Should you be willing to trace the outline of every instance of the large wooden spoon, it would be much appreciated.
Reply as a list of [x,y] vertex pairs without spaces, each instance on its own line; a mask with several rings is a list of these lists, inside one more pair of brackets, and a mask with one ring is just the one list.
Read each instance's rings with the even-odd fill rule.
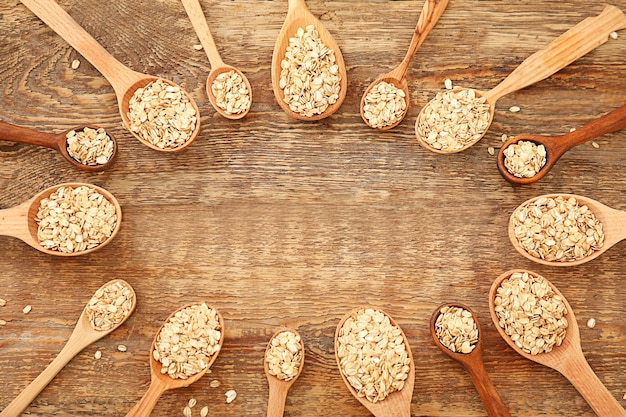
[[436,153],[445,154],[460,152],[472,146],[483,137],[492,121],[494,116],[496,101],[503,96],[531,85],[550,76],[607,41],[611,32],[626,28],[626,16],[617,7],[608,5],[599,16],[585,19],[554,40],[549,44],[526,59],[508,76],[500,84],[488,91],[476,91],[477,97],[483,96],[490,107],[488,125],[482,133],[458,149],[436,149],[427,142],[420,134],[418,128],[424,113],[424,108],[419,114],[415,126],[417,139],[421,146],[428,150]]
[[[300,375],[304,366],[305,353],[304,346],[300,337],[302,348],[300,352],[300,365],[296,374],[292,379],[288,380],[279,379],[278,377],[270,373],[268,362],[264,359],[264,369],[269,385],[269,396],[267,413],[267,417],[282,417],[284,413],[286,397],[289,390]],[[266,356],[272,345],[272,341],[281,333],[287,331],[291,332],[299,336],[298,332],[292,329],[285,328],[277,331],[270,340],[266,349]]]
[[514,248],[523,256],[533,261],[544,265],[555,266],[576,266],[590,261],[598,257],[608,250],[613,246],[626,238],[626,211],[617,210],[607,206],[593,199],[579,195],[567,194],[549,194],[532,198],[519,205],[519,207],[524,207],[542,198],[555,198],[560,196],[566,199],[571,198],[575,198],[581,206],[586,205],[603,226],[604,240],[602,247],[595,251],[590,255],[574,261],[550,261],[532,256],[525,250],[521,246],[518,240],[515,236],[514,216],[517,208],[510,217],[508,231],[510,240]]
[[412,38],[407,52],[401,63],[391,71],[381,75],[371,83],[365,91],[362,97],[360,107],[361,117],[368,126],[372,127],[369,119],[365,117],[365,99],[372,89],[381,82],[392,84],[403,91],[405,95],[406,106],[401,117],[393,123],[383,127],[374,127],[380,130],[389,130],[401,123],[407,114],[409,102],[409,94],[407,78],[408,68],[411,60],[427,36],[437,23],[446,8],[448,4],[449,0],[426,0],[420,15]]
[[[40,251],[50,255],[61,256],[75,256],[87,254],[100,249],[107,245],[118,233],[122,219],[122,213],[120,205],[116,198],[106,190],[102,188],[91,184],[81,183],[65,183],[50,187],[39,193],[27,201],[14,207],[6,209],[0,210],[0,236],[9,236],[17,238],[23,241],[32,247]],[[86,186],[93,189],[102,195],[115,206],[117,219],[116,226],[107,240],[92,248],[82,251],[66,253],[45,248],[39,243],[38,236],[38,226],[35,219],[40,205],[41,200],[48,197],[59,188],[69,186],[74,188],[82,186]]]
[[338,339],[345,321],[354,313],[367,307],[357,307],[345,315],[339,323],[336,329],[334,340],[335,354],[341,377],[348,389],[356,399],[376,417],[411,417],[410,409],[415,379],[415,372],[413,356],[406,336],[398,324],[387,314],[383,311],[377,308],[375,310],[383,312],[389,319],[391,324],[397,327],[401,330],[403,339],[410,362],[408,375],[401,390],[391,393],[383,400],[376,402],[371,402],[367,398],[359,396],[354,388],[350,383],[343,373],[338,352]]
[[[511,417],[509,411],[499,395],[488,374],[485,368],[482,356],[482,330],[475,314],[466,306],[460,303],[445,303],[438,307],[434,312],[431,318],[430,325],[430,332],[433,340],[440,350],[454,360],[459,362],[466,370],[469,374],[475,387],[481,398],[489,417]],[[454,352],[447,348],[441,341],[437,335],[435,327],[436,322],[443,307],[458,307],[470,312],[478,330],[478,340],[473,350],[469,353]]]
[[[342,54],[338,45],[330,33],[325,27],[310,11],[303,0],[288,0],[288,12],[275,44],[273,52],[271,69],[272,83],[274,94],[281,108],[289,115],[297,119],[304,120],[317,120],[325,118],[333,114],[339,109],[345,98],[347,91],[347,73]],[[339,97],[335,103],[328,106],[324,112],[308,117],[302,115],[291,110],[288,105],[284,100],[284,91],[280,87],[281,63],[285,56],[287,47],[289,43],[290,38],[294,36],[299,28],[305,28],[310,25],[313,25],[319,34],[320,38],[329,49],[333,50],[338,68],[338,72],[341,78],[340,83]]]
[[211,70],[207,78],[206,89],[209,100],[212,105],[218,113],[226,118],[234,120],[243,118],[250,111],[250,106],[238,113],[228,112],[217,104],[216,97],[213,91],[212,86],[216,78],[221,74],[226,72],[235,71],[242,79],[246,86],[251,106],[252,98],[252,88],[247,78],[241,71],[234,67],[224,63],[221,58],[198,0],[182,0],[182,3],[188,15],[197,35],[210,62]]
[[89,318],[87,307],[84,308],[73,331],[66,344],[57,356],[39,376],[34,380],[0,413],[0,417],[17,417],[27,408],[38,395],[69,362],[73,358],[85,348],[113,331],[123,324],[133,312],[136,306],[136,295],[132,287],[126,281],[119,279],[115,279],[104,284],[101,289],[113,284],[118,283],[126,289],[129,289],[131,293],[127,298],[132,301],[130,309],[124,317],[116,324],[107,330],[96,330],[92,325]]
[[594,372],[586,360],[582,351],[580,335],[579,330],[573,310],[561,292],[547,280],[546,281],[555,293],[561,297],[567,309],[567,320],[569,324],[564,340],[560,346],[555,346],[550,352],[532,355],[519,348],[500,326],[498,317],[495,311],[495,302],[496,292],[503,280],[509,278],[513,273],[520,272],[535,276],[539,275],[533,272],[522,270],[512,270],[504,273],[495,280],[491,287],[489,294],[489,303],[491,315],[494,325],[504,340],[520,355],[530,360],[551,368],[557,371],[567,378],[583,397],[598,416],[603,417],[626,417],[626,412],[619,403],[603,384]]
[[[525,185],[533,183],[539,180],[545,176],[564,153],[575,146],[582,144],[600,136],[617,131],[626,127],[626,105],[625,105],[602,116],[576,130],[562,135],[555,136],[521,135],[513,137],[506,141],[501,147],[497,157],[497,166],[500,173],[506,180],[515,185]],[[505,157],[504,152],[508,147],[520,141],[528,141],[533,142],[538,145],[544,145],[546,152],[546,159],[545,164],[533,177],[518,177],[510,173],[505,165]]]
[[158,151],[169,152],[181,151],[189,146],[198,135],[200,128],[199,110],[194,100],[186,93],[196,113],[196,121],[195,128],[189,139],[179,147],[173,148],[160,148],[134,132],[130,128],[130,122],[128,117],[129,109],[129,102],[136,90],[160,79],[169,85],[176,86],[173,82],[134,71],[125,66],[111,55],[53,0],[20,0],[27,7],[45,23],[97,68],[110,83],[116,93],[120,114],[127,129],[143,144]]
[[113,152],[111,156],[106,163],[94,165],[86,165],[73,158],[68,152],[67,139],[67,134],[72,131],[81,131],[88,127],[97,131],[98,127],[90,126],[82,126],[74,128],[59,134],[55,134],[43,132],[4,122],[0,122],[0,140],[4,140],[46,147],[57,151],[68,161],[74,166],[79,169],[90,172],[96,172],[103,171],[111,166],[116,155],[118,146],[115,137],[111,134],[107,132],[107,134],[114,143]]
[[[199,372],[192,375],[185,379],[173,378],[168,375],[161,372],[162,364],[154,358],[153,353],[158,336],[164,326],[162,326],[156,334],[151,346],[149,358],[151,379],[150,386],[144,395],[134,407],[127,413],[126,417],[149,417],[160,397],[165,391],[173,389],[186,387],[199,380],[213,364],[219,354],[219,350],[210,357],[207,366]],[[220,335],[219,346],[220,350],[223,345],[224,337],[224,323],[221,314],[217,313],[220,329]],[[163,325],[172,317],[182,310],[203,303],[192,303],[182,307],[171,314],[166,320]]]

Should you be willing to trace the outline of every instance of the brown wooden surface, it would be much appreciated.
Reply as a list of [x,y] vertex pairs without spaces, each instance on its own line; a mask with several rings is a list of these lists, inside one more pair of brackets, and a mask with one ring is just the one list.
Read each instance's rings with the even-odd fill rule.
[[[562,134],[626,103],[626,31],[545,81],[498,100],[493,127],[479,143],[463,153],[447,156],[428,153],[415,142],[414,123],[420,108],[442,88],[445,77],[457,84],[489,90],[511,72],[522,60],[584,18],[599,14],[605,5],[601,2],[453,0],[414,58],[409,71],[410,109],[403,123],[387,133],[367,128],[358,112],[362,92],[376,76],[398,65],[405,53],[423,3],[419,1],[307,1],[310,10],[324,22],[341,47],[348,69],[348,95],[342,107],[330,119],[309,123],[287,118],[275,101],[269,76],[273,45],[287,11],[287,1],[202,0],[202,5],[224,61],[241,69],[250,79],[255,96],[250,115],[238,122],[219,117],[208,103],[204,85],[210,68],[205,53],[192,48],[198,41],[181,4],[176,1],[134,1],[60,0],[60,4],[114,56],[134,70],[168,78],[186,87],[201,108],[202,127],[199,139],[182,154],[161,154],[145,147],[123,129],[112,87],[93,67],[16,0],[0,2],[0,120],[56,133],[83,124],[100,124],[119,138],[120,152],[112,169],[98,175],[78,171],[51,150],[7,142],[0,142],[0,208],[12,207],[56,183],[81,181],[103,186],[119,199],[125,216],[121,231],[109,246],[92,254],[67,260],[48,256],[15,239],[0,236],[0,297],[8,301],[0,312],[7,325],[0,328],[0,409],[7,405],[60,352],[90,295],[103,283],[117,276],[128,281],[137,291],[138,307],[127,323],[74,358],[28,408],[30,415],[125,415],[146,391],[149,382],[148,351],[155,332],[170,313],[190,301],[205,299],[224,314],[226,333],[225,345],[210,373],[193,386],[164,394],[151,415],[178,416],[191,396],[198,400],[194,415],[206,404],[212,416],[265,416],[268,391],[262,360],[267,341],[279,326],[297,328],[307,348],[304,372],[288,393],[285,416],[368,416],[368,412],[349,393],[339,375],[333,353],[333,335],[339,319],[354,306],[368,303],[380,306],[404,328],[415,358],[416,378],[411,413],[416,416],[486,416],[484,408],[464,368],[441,353],[431,340],[428,325],[433,309],[444,302],[464,302],[479,316],[484,334],[484,361],[496,388],[514,416],[594,416],[592,410],[562,375],[520,357],[501,339],[489,318],[487,294],[492,281],[507,269],[526,268],[543,274],[563,292],[577,314],[584,354],[602,382],[623,406],[626,390],[625,245],[624,241],[593,262],[573,268],[553,268],[535,264],[516,253],[507,239],[507,217],[519,203],[539,194],[565,192],[586,195],[615,208],[626,209],[625,131],[598,138],[599,150],[587,143],[568,152],[544,180],[524,188],[514,188],[501,178],[487,147],[499,148],[501,134]],[[225,391],[235,388],[239,397],[231,404],[225,404]],[[584,325],[591,316],[598,320],[594,330]],[[222,382],[219,388],[208,387],[212,378]],[[82,62],[77,70],[69,67],[75,58]],[[21,309],[29,303],[34,308],[26,316]],[[611,3],[626,11],[626,0]],[[522,107],[518,114],[507,111],[511,105]],[[117,344],[127,345],[128,352],[117,352]],[[103,354],[99,361],[92,356],[98,348]]]

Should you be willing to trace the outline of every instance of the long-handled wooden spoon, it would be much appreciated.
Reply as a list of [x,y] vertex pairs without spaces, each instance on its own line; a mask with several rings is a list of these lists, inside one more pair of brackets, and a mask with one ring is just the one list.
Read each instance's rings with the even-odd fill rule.
[[402,336],[410,362],[408,375],[402,388],[398,391],[393,392],[382,400],[375,402],[369,401],[367,398],[359,396],[357,392],[348,380],[342,371],[341,360],[338,354],[338,339],[341,335],[342,328],[347,319],[351,317],[354,313],[364,309],[374,307],[358,307],[346,314],[339,323],[336,330],[334,339],[335,355],[341,376],[348,389],[356,399],[376,417],[411,417],[410,409],[415,379],[415,372],[413,356],[405,334],[397,323],[388,315],[383,311],[375,307],[374,310],[379,311],[389,318],[390,323],[400,329]]
[[[626,127],[626,105],[625,105],[603,116],[598,118],[576,130],[562,135],[554,136],[524,135],[519,135],[511,138],[504,143],[498,152],[497,161],[497,166],[500,173],[506,180],[515,185],[525,185],[533,183],[539,180],[545,176],[564,153],[574,147],[606,134],[611,133]],[[529,141],[539,145],[544,145],[546,152],[546,158],[544,166],[532,177],[518,177],[510,173],[505,164],[505,158],[504,151],[510,146],[520,141]]]
[[575,198],[580,206],[586,205],[596,218],[602,224],[602,228],[604,235],[604,242],[601,248],[596,250],[588,256],[574,261],[550,261],[533,256],[523,249],[515,235],[514,217],[516,214],[517,208],[510,217],[508,231],[510,240],[514,248],[523,256],[533,261],[544,265],[555,266],[576,266],[590,261],[598,257],[608,250],[613,246],[626,238],[626,211],[617,210],[607,206],[593,199],[579,195],[567,194],[549,194],[532,198],[521,204],[518,208],[527,206],[536,201],[543,198],[555,198],[561,195],[564,199]]
[[209,357],[207,365],[201,371],[189,376],[185,379],[178,378],[174,378],[161,371],[163,365],[154,357],[155,345],[164,325],[173,317],[182,310],[195,306],[201,305],[203,303],[192,303],[182,307],[171,314],[157,333],[151,345],[149,362],[150,366],[151,381],[148,389],[144,395],[134,407],[127,413],[126,417],[148,417],[154,408],[160,397],[165,391],[173,389],[186,387],[197,381],[202,377],[215,361],[223,345],[224,337],[224,323],[221,314],[216,310],[219,323],[220,336],[219,341],[219,350]]
[[455,153],[465,150],[480,140],[487,131],[493,119],[496,101],[503,96],[531,85],[550,76],[607,41],[611,32],[626,28],[626,17],[618,8],[608,5],[599,16],[585,19],[554,40],[549,44],[526,59],[508,76],[500,84],[488,91],[476,91],[477,97],[483,96],[490,107],[488,124],[482,133],[478,134],[471,140],[465,143],[461,147],[450,149],[437,149],[430,145],[420,133],[419,127],[426,109],[430,103],[424,107],[418,116],[415,127],[417,139],[421,146],[430,151],[443,154]]
[[264,369],[269,385],[269,396],[267,413],[267,417],[282,417],[284,413],[286,397],[289,390],[300,375],[304,366],[305,353],[304,346],[301,340],[301,348],[299,353],[300,357],[300,365],[294,377],[288,380],[280,379],[275,375],[271,375],[267,357],[268,353],[272,347],[272,343],[277,336],[284,332],[290,332],[296,335],[302,340],[299,335],[295,330],[286,328],[277,331],[270,340],[266,349],[264,364]]
[[173,148],[160,148],[131,130],[129,116],[129,102],[136,90],[160,79],[169,85],[176,86],[173,82],[134,71],[125,66],[111,55],[68,14],[53,0],[20,0],[28,8],[99,70],[112,86],[116,94],[121,117],[127,129],[143,144],[158,151],[169,152],[181,151],[189,146],[198,135],[200,128],[199,110],[194,100],[185,92],[195,111],[196,117],[195,128],[186,142],[180,146]]
[[37,396],[70,361],[73,358],[85,348],[113,331],[123,324],[133,312],[136,306],[136,295],[132,287],[126,281],[119,279],[115,279],[105,284],[95,293],[94,297],[106,287],[113,285],[118,286],[120,290],[131,292],[125,296],[127,300],[131,301],[130,308],[124,310],[125,314],[107,330],[99,330],[93,326],[90,320],[88,310],[89,304],[84,308],[73,331],[66,344],[57,356],[40,375],[36,378],[0,413],[0,417],[17,417],[28,407]]
[[[0,210],[0,236],[9,236],[17,238],[23,241],[32,247],[40,251],[50,255],[61,256],[75,256],[87,254],[100,249],[105,246],[115,237],[119,230],[122,219],[122,213],[120,205],[116,198],[106,190],[102,188],[91,184],[81,183],[65,183],[50,187],[23,203],[11,208]],[[45,248],[39,243],[38,236],[38,226],[35,219],[38,211],[41,200],[48,197],[59,188],[68,186],[74,188],[82,186],[86,186],[93,189],[102,195],[115,206],[117,220],[115,228],[106,240],[93,248],[82,251],[66,253]]]
[[[288,0],[288,12],[275,44],[273,52],[271,69],[272,83],[274,94],[281,108],[289,115],[297,119],[304,120],[317,120],[325,118],[336,112],[340,107],[344,100],[347,92],[347,73],[342,54],[338,45],[330,33],[325,27],[310,11],[303,0]],[[322,113],[307,117],[291,110],[288,105],[284,100],[284,92],[280,85],[281,72],[282,70],[281,63],[285,56],[287,47],[289,43],[290,38],[294,36],[299,28],[305,28],[312,24],[319,34],[320,39],[326,47],[334,51],[340,82],[339,96],[335,103],[328,106]]]
[[520,355],[530,360],[551,368],[557,371],[567,378],[583,397],[599,417],[626,417],[626,412],[599,379],[586,360],[582,351],[580,335],[579,330],[573,310],[561,292],[547,280],[546,281],[555,293],[560,296],[567,309],[567,315],[568,327],[564,338],[560,346],[556,346],[548,353],[541,353],[534,355],[527,353],[517,346],[510,336],[506,334],[499,324],[499,319],[495,310],[495,301],[497,290],[503,281],[516,272],[527,273],[533,276],[538,276],[534,272],[522,270],[512,270],[504,273],[495,280],[491,287],[489,294],[489,303],[491,316],[495,326],[504,340]]
[[[460,303],[445,303],[438,307],[434,312],[431,318],[430,325],[430,332],[433,340],[440,350],[454,360],[458,361],[466,370],[469,374],[481,398],[489,417],[511,417],[509,411],[499,395],[488,374],[485,368],[482,356],[482,330],[478,320],[474,313],[466,306]],[[436,322],[443,307],[458,307],[471,313],[473,319],[478,329],[478,340],[473,350],[469,353],[454,352],[446,347],[439,338],[436,331]]]
[[68,153],[67,134],[72,131],[81,131],[88,127],[97,131],[98,127],[90,126],[80,126],[59,134],[55,134],[43,132],[4,122],[0,122],[0,140],[4,140],[46,147],[57,151],[74,166],[79,169],[90,172],[96,172],[103,171],[111,166],[116,155],[118,146],[115,137],[111,134],[106,132],[113,142],[113,153],[105,164],[90,165],[84,164],[75,159]]
[[[197,35],[210,62],[211,67],[211,71],[208,76],[206,87],[207,94],[210,102],[217,112],[228,119],[241,119],[249,112],[252,99],[252,88],[247,78],[241,71],[234,67],[224,63],[221,58],[198,0],[182,0],[182,3],[188,15]],[[231,71],[235,71],[242,79],[246,86],[249,99],[248,105],[244,110],[237,112],[231,112],[219,106],[212,88],[215,80],[220,74]]]
[[365,115],[365,99],[372,89],[381,82],[392,84],[404,92],[406,105],[402,115],[399,119],[386,126],[374,128],[382,130],[389,130],[401,123],[407,113],[409,105],[409,94],[407,78],[408,67],[412,58],[436,24],[446,8],[449,0],[426,0],[419,18],[407,52],[401,63],[391,71],[381,75],[371,83],[365,91],[362,97],[360,107],[361,117],[368,126],[373,127],[370,121]]

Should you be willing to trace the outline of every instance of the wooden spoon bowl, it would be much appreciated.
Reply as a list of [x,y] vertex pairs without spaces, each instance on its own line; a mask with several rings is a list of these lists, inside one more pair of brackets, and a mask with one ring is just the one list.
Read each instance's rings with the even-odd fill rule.
[[519,205],[519,207],[526,206],[539,199],[544,198],[555,198],[560,196],[566,199],[571,198],[575,198],[581,206],[586,205],[591,211],[602,225],[604,234],[604,242],[602,247],[586,257],[573,261],[566,262],[556,261],[550,261],[532,256],[525,250],[521,246],[515,236],[514,218],[517,208],[513,212],[509,220],[508,234],[513,247],[523,256],[533,261],[544,265],[565,267],[563,266],[576,266],[590,261],[597,258],[613,246],[626,238],[626,211],[617,210],[607,206],[593,199],[579,195],[569,194],[548,194],[532,198]]
[[608,5],[598,16],[585,19],[554,40],[549,44],[524,60],[514,71],[495,87],[488,91],[476,91],[476,95],[485,98],[490,107],[487,128],[478,136],[458,149],[446,150],[433,148],[421,135],[418,128],[424,113],[424,107],[420,113],[415,124],[416,137],[421,146],[434,153],[447,154],[460,152],[474,145],[485,135],[493,119],[497,100],[507,94],[522,89],[547,78],[607,41],[611,32],[626,28],[626,17],[617,7]]
[[[102,188],[91,184],[83,183],[64,183],[47,188],[27,201],[17,206],[7,209],[0,210],[0,236],[9,236],[17,238],[23,241],[32,247],[44,253],[57,256],[68,257],[88,254],[104,247],[117,235],[122,221],[122,213],[120,204],[114,196],[106,190]],[[38,238],[38,226],[35,219],[38,212],[41,200],[48,197],[59,188],[68,186],[74,188],[82,186],[86,186],[93,189],[102,195],[115,206],[117,219],[116,226],[107,240],[97,246],[83,251],[67,253],[48,249],[40,245]]]
[[[305,354],[304,344],[301,337],[300,337],[302,349],[300,350],[301,360],[297,374],[291,380],[283,380],[270,373],[268,362],[264,359],[264,370],[269,386],[269,395],[267,417],[282,417],[284,412],[286,397],[289,390],[301,374],[304,366]],[[284,328],[275,332],[273,336],[271,337],[266,349],[266,355],[270,348],[273,339],[283,332],[288,331],[300,336],[298,332],[289,328]]]
[[[545,176],[565,152],[574,147],[606,134],[622,129],[626,126],[626,104],[572,132],[556,136],[522,135],[511,138],[504,143],[500,149],[497,156],[497,166],[500,173],[507,181],[514,185],[525,185],[533,183],[539,180]],[[504,151],[510,146],[520,141],[529,141],[539,145],[544,145],[546,152],[546,160],[545,164],[534,176],[521,178],[514,175],[509,172],[505,165],[505,158]]]
[[[347,91],[347,72],[341,51],[338,45],[330,33],[325,27],[310,11],[303,0],[288,0],[288,12],[275,44],[273,52],[271,69],[272,85],[275,96],[281,108],[290,116],[297,119],[310,121],[323,119],[335,113],[341,106],[345,98]],[[308,117],[302,115],[291,110],[288,105],[284,100],[284,92],[280,85],[281,63],[285,56],[287,46],[288,47],[290,38],[294,36],[299,28],[305,28],[310,25],[313,25],[319,34],[321,40],[329,49],[333,50],[338,68],[338,72],[341,78],[340,83],[339,97],[336,102],[328,106],[324,112]]]
[[126,415],[126,417],[148,417],[151,413],[162,394],[166,391],[178,388],[186,387],[197,381],[203,376],[216,360],[223,345],[224,337],[224,322],[222,316],[216,309],[221,332],[219,343],[220,350],[219,350],[211,356],[207,365],[204,369],[188,377],[187,379],[173,378],[168,375],[161,372],[162,363],[155,359],[152,352],[154,351],[157,338],[166,322],[180,311],[189,307],[202,304],[202,302],[188,304],[173,312],[165,321],[161,327],[157,332],[151,345],[149,359],[151,380],[149,388],[140,400]]
[[[415,372],[413,356],[406,336],[399,325],[387,314],[383,310],[373,307],[357,307],[345,315],[341,320],[337,326],[334,339],[335,353],[337,364],[342,378],[348,389],[356,399],[376,417],[410,417],[410,409],[415,379]],[[354,313],[365,308],[372,308],[385,314],[389,319],[392,324],[400,329],[406,348],[407,354],[410,360],[410,366],[408,375],[404,385],[401,390],[391,393],[383,400],[374,403],[363,397],[359,396],[343,373],[338,353],[338,339],[342,328],[346,320]]]
[[494,325],[506,343],[520,355],[528,359],[553,369],[557,371],[567,378],[583,397],[599,417],[626,417],[626,412],[599,379],[587,362],[582,351],[580,333],[573,310],[561,292],[547,280],[546,281],[555,293],[562,298],[567,310],[567,318],[569,325],[561,346],[555,346],[550,352],[533,355],[525,352],[515,344],[499,325],[499,319],[495,311],[495,297],[502,282],[516,272],[527,273],[533,276],[538,276],[538,274],[530,271],[520,270],[512,270],[504,273],[495,280],[490,288],[489,297],[490,312]]
[[[436,345],[441,351],[454,360],[459,362],[469,374],[482,400],[489,417],[510,417],[509,411],[499,395],[488,374],[485,368],[482,356],[482,330],[479,322],[473,311],[466,306],[460,303],[444,303],[436,309],[431,317],[430,326],[430,330],[431,336]],[[473,350],[469,353],[454,352],[449,349],[442,343],[437,334],[435,328],[436,322],[443,307],[459,307],[471,313],[478,330],[478,340]]]
[[117,154],[118,145],[116,139],[112,134],[107,132],[114,144],[113,152],[110,158],[105,164],[91,165],[86,165],[78,161],[69,155],[67,147],[67,134],[73,130],[77,132],[84,130],[86,127],[96,130],[100,127],[92,126],[81,126],[71,129],[59,134],[55,134],[43,132],[11,124],[4,122],[0,122],[0,140],[4,140],[46,147],[57,151],[69,162],[75,167],[84,171],[93,172],[98,172],[103,171],[110,167]]

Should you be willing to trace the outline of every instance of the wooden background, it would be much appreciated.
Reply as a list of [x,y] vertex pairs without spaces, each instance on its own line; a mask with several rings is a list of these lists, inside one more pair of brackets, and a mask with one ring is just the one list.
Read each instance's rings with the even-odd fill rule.
[[[173,80],[190,92],[202,111],[201,135],[190,148],[179,154],[160,154],[142,145],[123,129],[114,93],[106,79],[17,0],[0,2],[0,120],[56,133],[86,123],[102,125],[119,139],[120,151],[114,166],[103,174],[78,172],[51,150],[0,141],[0,209],[17,205],[45,188],[62,182],[83,181],[103,186],[118,198],[125,213],[121,231],[111,244],[94,254],[68,259],[46,256],[14,238],[0,237],[0,297],[8,300],[0,315],[8,324],[0,329],[0,409],[22,391],[61,350],[87,300],[102,283],[117,277],[127,280],[138,293],[138,308],[120,329],[84,350],[51,382],[26,411],[32,416],[79,415],[123,416],[145,392],[149,384],[148,350],[155,333],[169,313],[190,301],[205,300],[219,309],[225,318],[226,340],[210,374],[191,387],[164,394],[152,416],[178,416],[191,396],[198,400],[194,415],[206,404],[212,416],[265,416],[268,391],[262,363],[267,340],[280,325],[298,328],[306,347],[305,371],[288,394],[285,416],[368,416],[368,412],[351,396],[339,376],[332,343],[336,325],[346,312],[361,303],[383,307],[406,331],[415,358],[417,375],[411,410],[414,416],[485,416],[485,410],[465,371],[434,346],[427,327],[434,308],[446,301],[464,302],[476,312],[483,328],[485,365],[513,416],[594,416],[592,410],[563,376],[516,355],[499,336],[489,317],[487,294],[492,281],[507,269],[524,268],[543,274],[563,292],[576,312],[585,354],[594,371],[623,406],[626,390],[625,243],[619,244],[597,260],[579,267],[551,268],[528,261],[513,250],[505,233],[509,214],[520,202],[540,194],[562,192],[586,195],[615,208],[626,209],[625,131],[598,138],[598,150],[586,143],[565,155],[544,181],[528,187],[513,188],[501,178],[487,147],[499,148],[501,134],[562,134],[626,103],[626,31],[547,80],[499,100],[491,129],[479,143],[463,153],[444,156],[427,152],[415,142],[414,123],[420,108],[451,78],[455,84],[485,89],[495,86],[525,58],[584,18],[601,13],[603,2],[523,0],[453,0],[413,60],[409,72],[410,108],[404,123],[389,132],[373,131],[360,120],[359,103],[363,90],[378,75],[401,63],[415,26],[423,1],[307,1],[312,13],[320,17],[340,45],[348,68],[348,96],[337,114],[312,124],[291,119],[280,110],[271,90],[270,63],[274,42],[287,11],[287,0],[201,0],[223,60],[243,70],[253,85],[254,101],[250,114],[242,121],[226,121],[210,107],[204,87],[210,67],[204,52],[192,49],[198,41],[181,4],[174,0],[61,0],[60,5],[119,60],[133,69]],[[225,391],[235,388],[239,397],[231,404],[225,404]],[[594,330],[584,325],[591,316],[598,320]],[[222,382],[219,388],[208,387],[212,378]],[[69,68],[75,58],[82,62],[77,70]],[[522,107],[518,114],[507,111],[511,105]],[[117,352],[118,343],[128,346],[128,352]],[[29,315],[21,312],[27,303],[33,306]],[[626,11],[626,0],[612,2]],[[103,359],[93,359],[99,348]]]

